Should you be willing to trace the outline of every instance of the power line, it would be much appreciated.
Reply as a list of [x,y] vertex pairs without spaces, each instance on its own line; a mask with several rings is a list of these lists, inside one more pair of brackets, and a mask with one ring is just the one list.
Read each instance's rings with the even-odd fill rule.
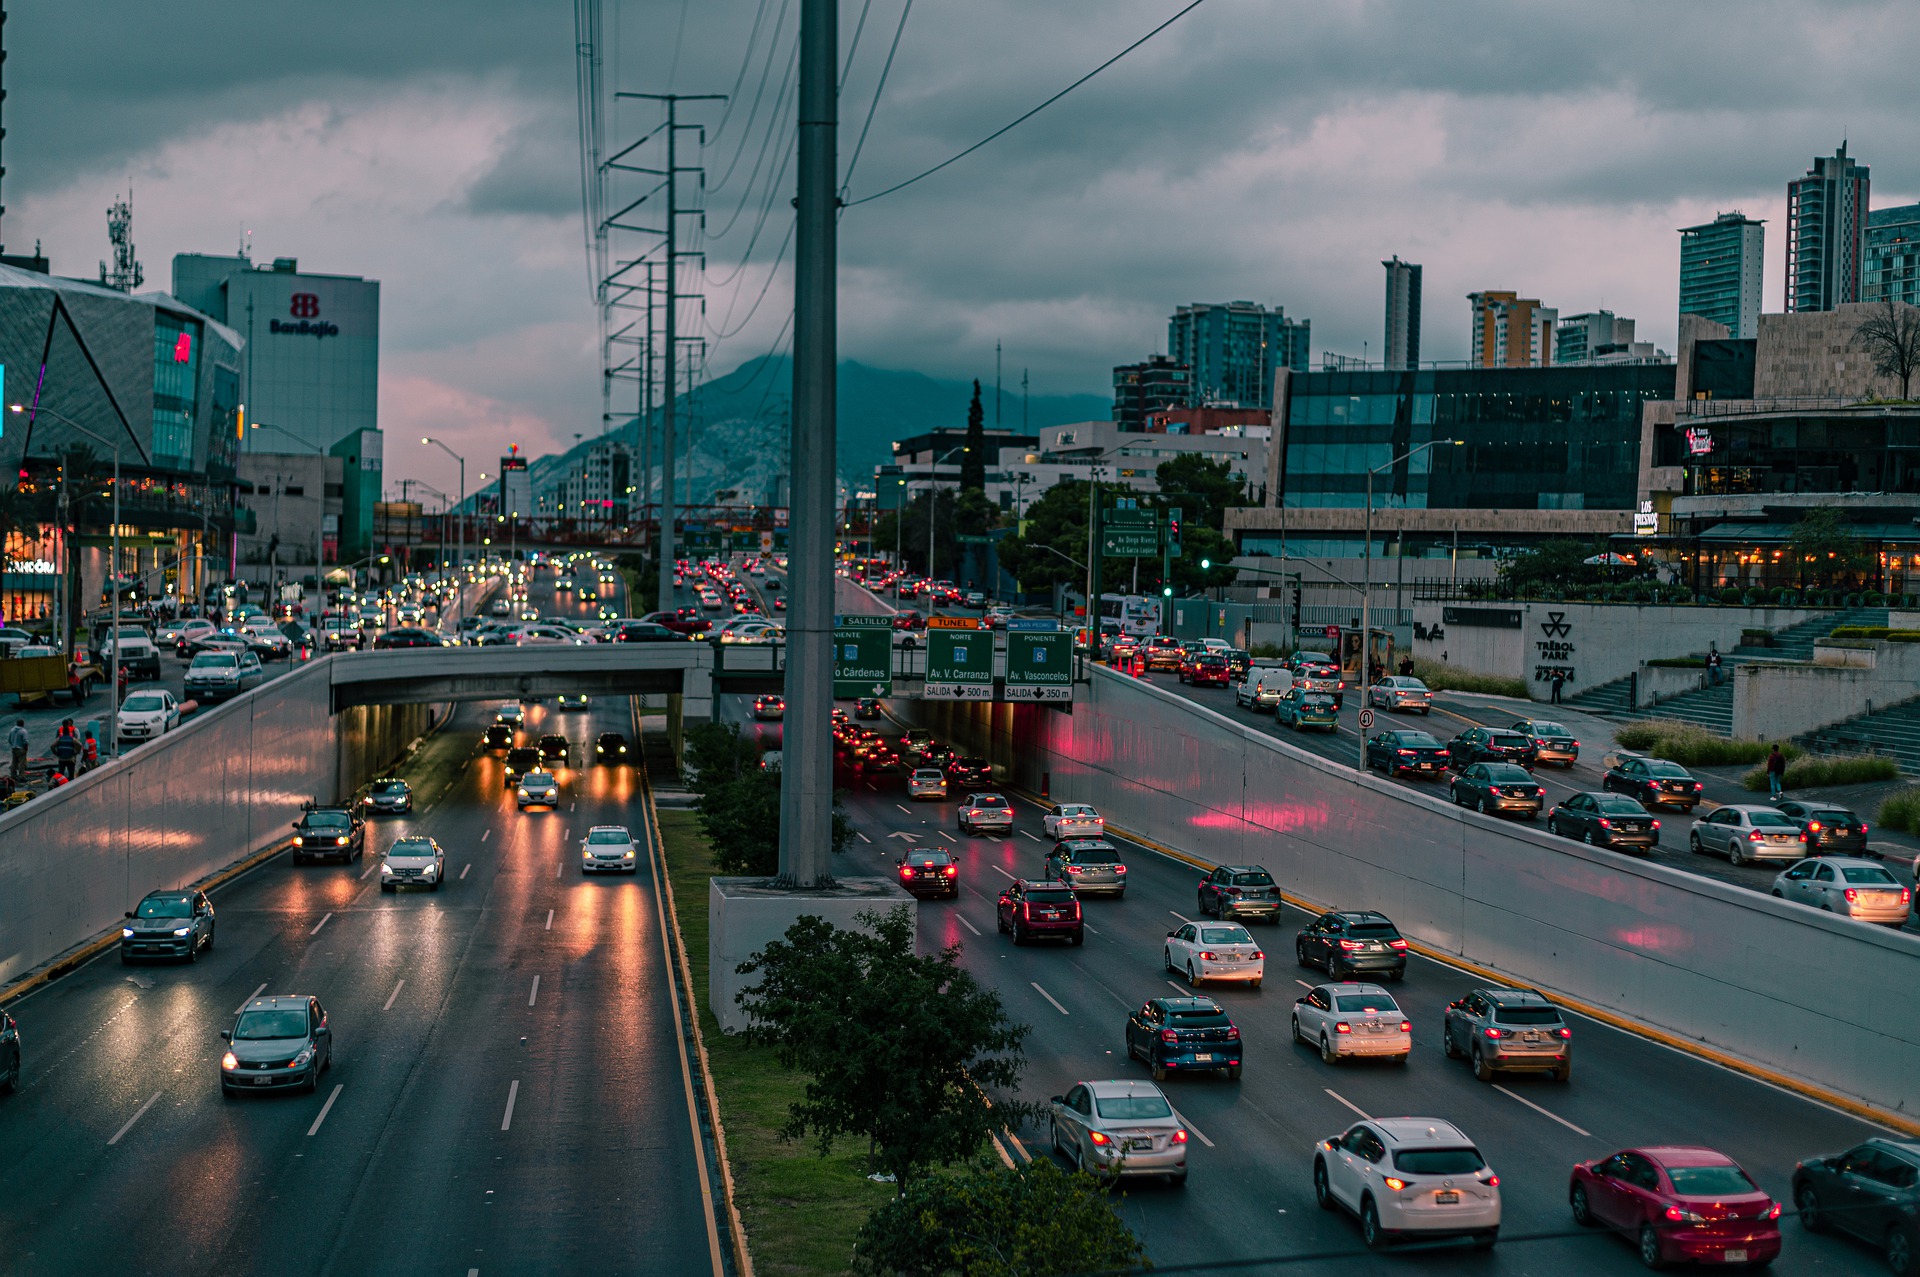
[[841,187],[843,195],[850,185],[852,176],[858,161],[896,54],[913,1],[906,0],[886,59],[855,147],[849,162]]
[[743,52],[741,64],[720,119],[712,131],[709,145],[717,144],[725,132],[733,110],[737,103],[744,78],[752,63],[767,5],[768,0],[759,0],[759,6]]
[[[784,29],[784,21],[790,0],[783,0],[767,47],[766,56],[752,106],[743,128],[741,140],[721,177],[707,188],[709,195],[717,193],[728,184],[751,138],[751,132],[768,84],[775,58],[779,50],[781,33]],[[784,97],[786,79],[784,78],[780,96]],[[792,73],[790,68],[786,74],[789,78]],[[717,131],[713,140],[718,141]]]
[[717,353],[721,342],[736,335],[750,322],[767,295],[773,281],[778,276],[780,264],[783,260],[797,224],[797,219],[790,219],[786,233],[768,271],[767,279],[751,309],[738,325],[729,330],[722,331],[731,317],[734,303],[739,294],[735,293],[729,303],[727,314],[723,317],[720,328],[708,327],[715,340],[713,350]]
[[1082,77],[993,133],[945,160],[912,177],[869,196],[847,202],[842,206],[849,208],[883,198],[936,173],[984,147],[1069,94],[1149,41],[1201,5],[1206,0],[1192,0],[1188,4],[1162,23]]

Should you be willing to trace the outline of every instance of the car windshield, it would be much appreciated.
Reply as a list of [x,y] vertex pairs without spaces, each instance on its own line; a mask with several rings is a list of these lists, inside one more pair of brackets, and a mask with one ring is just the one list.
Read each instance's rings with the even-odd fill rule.
[[150,712],[164,710],[165,702],[161,696],[151,693],[141,693],[127,698],[122,704],[122,712]]
[[1489,745],[1498,748],[1524,748],[1527,742],[1525,737],[1511,733],[1492,733],[1489,738]]
[[1394,1162],[1396,1169],[1412,1174],[1435,1175],[1467,1175],[1476,1173],[1485,1167],[1484,1160],[1477,1150],[1472,1148],[1404,1149],[1394,1152]]
[[1368,1012],[1379,1013],[1396,1012],[1400,1009],[1390,994],[1383,993],[1345,994],[1336,996],[1336,1009],[1341,1012],[1350,1013]]
[[1689,773],[1682,767],[1677,764],[1660,760],[1648,760],[1645,765],[1649,775],[1656,777],[1686,779],[1690,778]]
[[1546,1006],[1526,1006],[1524,1007],[1500,1007],[1496,1009],[1495,1019],[1500,1023],[1525,1026],[1556,1025],[1560,1023],[1560,1015],[1556,1009]]
[[405,782],[396,780],[374,782],[371,792],[381,795],[392,795],[405,793],[407,789]]
[[1212,944],[1249,944],[1253,942],[1250,935],[1243,927],[1205,927],[1200,930],[1200,938],[1203,943]]
[[1596,808],[1601,814],[1618,815],[1638,815],[1643,813],[1643,809],[1633,800],[1618,796],[1608,795],[1595,797]]
[[1026,896],[1028,900],[1041,903],[1069,903],[1075,898],[1070,889],[1059,887],[1034,887],[1028,889]]
[[1677,1194],[1692,1197],[1720,1197],[1758,1192],[1758,1188],[1742,1169],[1733,1165],[1716,1165],[1712,1166],[1668,1166],[1667,1172]]
[[1346,933],[1351,937],[1365,939],[1391,939],[1399,937],[1396,928],[1389,922],[1382,921],[1378,922],[1356,922],[1349,925]]
[[1170,1117],[1173,1111],[1165,1098],[1159,1095],[1136,1094],[1110,1097],[1096,1097],[1095,1101],[1099,1117],[1112,1120],[1135,1120]]
[[630,835],[627,831],[619,829],[597,829],[589,832],[587,842],[592,845],[624,845],[631,841]]
[[204,669],[233,668],[237,663],[237,657],[231,653],[206,652],[196,656],[189,669]]
[[389,857],[431,856],[433,852],[433,845],[427,838],[409,838],[398,839],[389,850]]
[[234,1040],[259,1040],[305,1038],[308,1032],[308,1017],[306,1011],[301,1009],[281,1010],[250,1010],[241,1014],[232,1033]]
[[1243,886],[1255,886],[1264,887],[1273,885],[1273,881],[1270,875],[1264,870],[1253,870],[1255,871],[1238,872],[1232,875],[1232,881],[1234,885]]
[[1755,810],[1748,813],[1749,822],[1756,828],[1796,829],[1797,825],[1783,814],[1769,810]]
[[1842,866],[1841,871],[1846,882],[1853,884],[1864,884],[1898,886],[1898,881],[1884,869],[1877,866]]
[[554,778],[551,774],[535,771],[527,774],[524,778],[523,783],[528,786],[533,787],[544,785],[550,785],[554,783]]
[[192,909],[190,901],[184,897],[145,898],[138,907],[137,916],[141,918],[182,918],[192,916]]
[[1509,764],[1490,764],[1486,766],[1486,779],[1496,782],[1528,782],[1533,778],[1524,768]]
[[1573,734],[1562,725],[1557,723],[1536,721],[1532,725],[1532,734],[1541,737],[1567,737]]
[[335,812],[310,812],[306,817],[305,823],[311,828],[332,829],[344,829],[350,825],[350,819],[345,813]]

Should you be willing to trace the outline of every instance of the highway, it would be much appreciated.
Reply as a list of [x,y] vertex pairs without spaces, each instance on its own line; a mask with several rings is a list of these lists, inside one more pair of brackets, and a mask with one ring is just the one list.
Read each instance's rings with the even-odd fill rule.
[[[195,964],[122,966],[112,953],[10,1005],[23,1039],[23,1088],[0,1103],[0,1266],[8,1272],[566,1273],[715,1272],[651,861],[634,878],[581,878],[575,843],[596,822],[642,827],[633,770],[580,765],[598,731],[635,732],[630,700],[562,714],[550,704],[528,706],[527,736],[562,730],[575,747],[558,810],[517,812],[497,757],[478,750],[492,704],[464,704],[403,770],[417,791],[415,813],[370,821],[367,858],[349,865],[293,867],[285,854],[214,892],[218,945]],[[317,995],[335,1033],[337,1059],[315,1093],[221,1099],[219,1033],[255,992]],[[450,879],[439,893],[382,893],[377,855],[404,832],[430,833],[446,848]]]

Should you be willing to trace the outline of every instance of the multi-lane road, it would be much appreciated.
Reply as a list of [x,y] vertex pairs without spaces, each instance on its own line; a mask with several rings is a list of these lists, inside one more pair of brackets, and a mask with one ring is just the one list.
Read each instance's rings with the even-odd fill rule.
[[[557,810],[517,811],[498,757],[478,749],[492,704],[462,705],[403,769],[419,797],[414,814],[373,820],[363,862],[294,868],[284,855],[214,892],[217,946],[193,965],[122,966],[111,954],[9,1006],[22,1029],[25,1069],[20,1093],[0,1099],[0,1268],[10,1273],[713,1273],[716,1264],[651,860],[633,877],[582,879],[576,843],[594,823],[643,827],[635,772],[588,765],[594,734],[636,727],[626,698],[562,713],[550,703],[529,706],[525,735],[562,731],[574,745]],[[336,1059],[315,1093],[222,1099],[218,1079],[221,1039],[240,1005],[258,992],[317,995],[335,1033]],[[446,848],[450,879],[438,893],[383,894],[378,885],[378,853],[407,832],[430,833]]]

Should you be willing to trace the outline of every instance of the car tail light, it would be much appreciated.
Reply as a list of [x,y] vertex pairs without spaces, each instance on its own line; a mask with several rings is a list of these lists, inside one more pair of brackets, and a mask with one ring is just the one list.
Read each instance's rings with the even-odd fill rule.
[[1656,819],[1651,822],[1651,828],[1656,831],[1660,829],[1660,822]]
[[1338,942],[1342,949],[1348,951],[1356,951],[1363,948],[1363,943],[1355,940],[1342,939]]
[[1558,1031],[1558,1036],[1564,1039],[1570,1039],[1572,1035],[1570,1028],[1562,1027]]
[[904,878],[912,878],[914,871],[910,866],[901,866],[899,873]]
[[1822,824],[1816,820],[1808,822],[1807,829],[1811,832],[1817,832],[1823,828]]
[[1264,960],[1264,952],[1256,949],[1251,955],[1252,960]]
[[1499,1177],[1495,1174],[1489,1176],[1487,1181],[1488,1186],[1497,1188],[1500,1183]]
[[1176,1128],[1170,1138],[1171,1143],[1177,1145],[1188,1143],[1188,1132],[1183,1128]]
[[1081,919],[1081,908],[1079,902],[1076,900],[1073,905],[1073,916],[1075,920]]
[[1350,1024],[1344,1021],[1342,1022],[1337,1022],[1335,1026],[1335,1030],[1337,1034],[1350,1034],[1352,1030]]
[[1407,749],[1396,749],[1396,754],[1403,757],[1413,757],[1414,751]]
[[[1749,832],[1748,839],[1751,842],[1759,842],[1763,840],[1763,834],[1757,829]],[[1804,834],[1801,839],[1804,840]]]
[[1114,872],[1117,874],[1123,874],[1127,872],[1126,866],[1122,865],[1114,865]]
[[1204,961],[1217,961],[1217,955],[1211,951],[1202,951],[1198,956]]
[[1400,1032],[1411,1034],[1411,1026],[1410,1021],[1403,1020],[1400,1024]]
[[1104,1133],[1099,1131],[1090,1131],[1089,1134],[1090,1141],[1097,1146],[1104,1146],[1110,1143],[1112,1139]]
[[1502,1036],[1502,1031],[1498,1028],[1489,1026],[1483,1030],[1484,1034],[1487,1038],[1497,1040]]
[[1383,1182],[1387,1188],[1395,1192],[1403,1190],[1406,1186],[1406,1181],[1396,1177],[1383,1177]]
[[1227,1029],[1226,1034],[1228,1041],[1238,1041],[1240,1037],[1238,1027],[1230,1024]]
[[1859,828],[1859,832],[1864,838],[1868,833],[1868,825],[1863,822]]
[[1225,893],[1231,896],[1237,896],[1241,895],[1241,890],[1237,887],[1230,886],[1225,889]]
[[1664,1215],[1667,1220],[1674,1222],[1705,1222],[1705,1216],[1699,1214],[1676,1205],[1670,1205],[1665,1208]]
[[1853,888],[1847,888],[1845,891],[1845,898],[1851,904],[1857,900],[1857,891]]
[[1404,950],[1408,948],[1408,942],[1403,939],[1393,939],[1388,942],[1390,948],[1397,950]]
[[1611,829],[1612,825],[1610,820],[1604,817],[1603,817],[1598,821],[1599,827]]
[[950,865],[944,868],[944,875],[950,877],[957,877],[957,867]]
[[1176,1031],[1169,1029],[1163,1029],[1160,1035],[1162,1041],[1170,1043],[1178,1042],[1178,1035]]
[[1772,1202],[1760,1217],[1770,1220],[1776,1220],[1782,1215],[1782,1205],[1778,1202]]

